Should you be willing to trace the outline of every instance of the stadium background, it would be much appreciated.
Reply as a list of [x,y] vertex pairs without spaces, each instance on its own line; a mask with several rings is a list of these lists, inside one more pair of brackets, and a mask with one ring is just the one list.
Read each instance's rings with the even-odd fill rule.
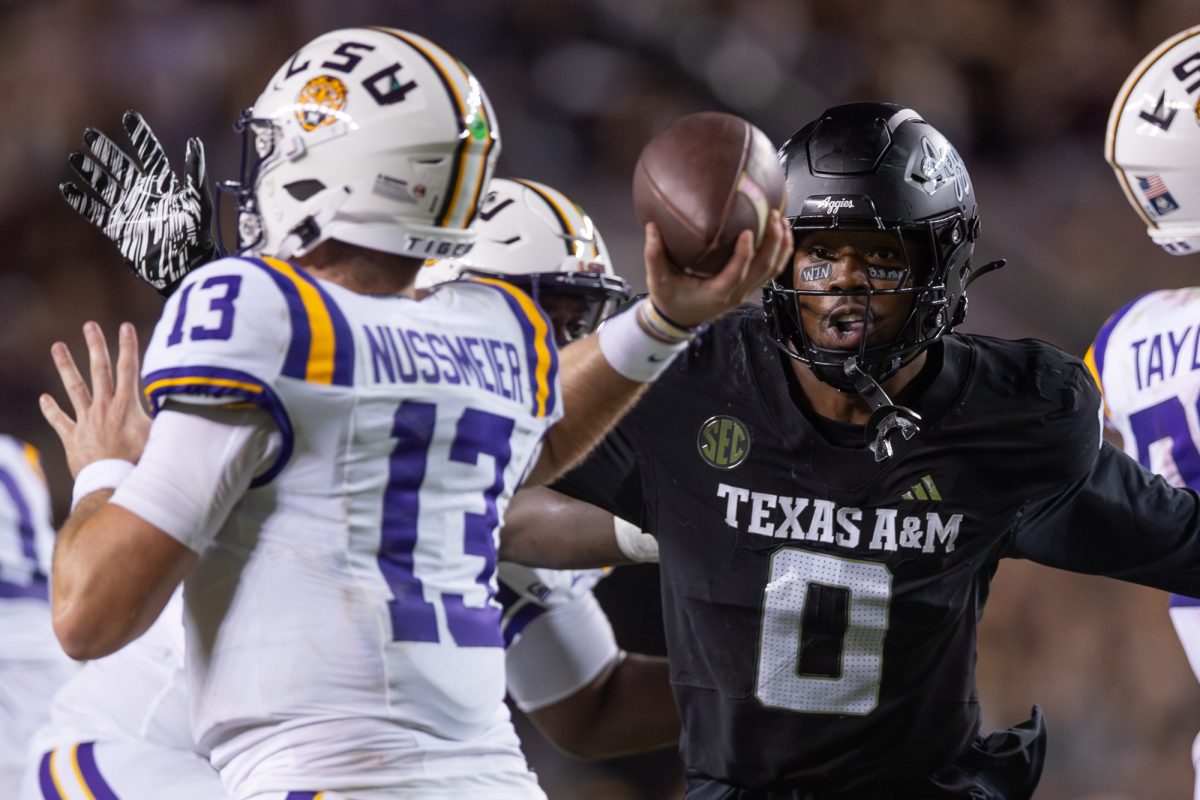
[[[156,294],[135,281],[103,238],[71,213],[54,190],[86,124],[119,135],[122,110],[144,111],[179,167],[187,135],[201,135],[208,144],[211,176],[235,177],[239,146],[230,124],[297,45],[325,30],[359,24],[388,24],[428,35],[458,56],[481,78],[495,106],[504,138],[499,174],[541,180],[567,192],[589,211],[607,238],[619,271],[640,287],[640,235],[628,202],[630,177],[640,145],[673,118],[697,110],[725,108],[750,118],[778,142],[828,105],[863,99],[890,100],[916,108],[957,144],[973,177],[984,225],[977,259],[1009,258],[1008,268],[975,284],[967,330],[1013,337],[1034,335],[1081,354],[1104,317],[1139,291],[1191,283],[1200,259],[1171,259],[1149,243],[1101,156],[1108,107],[1126,74],[1157,42],[1200,20],[1194,0],[972,0],[802,2],[798,0],[516,0],[234,2],[217,0],[0,0],[0,77],[7,109],[0,151],[0,427],[43,448],[61,519],[69,492],[62,454],[36,410],[37,393],[57,385],[47,353],[51,341],[66,336],[78,353],[80,323],[94,317],[111,332],[121,319],[132,319],[146,338],[160,306]],[[1200,727],[1200,693],[1167,620],[1165,594],[1010,562],[1001,568],[983,626],[978,673],[988,729],[1022,720],[1035,700],[1045,706],[1051,731],[1049,760],[1039,797],[1051,800],[1190,797],[1192,737]],[[671,752],[589,766],[561,758],[522,726],[531,758],[553,800],[663,798],[675,792],[677,764]],[[621,569],[600,590],[626,647],[645,651],[662,650],[653,567]]]

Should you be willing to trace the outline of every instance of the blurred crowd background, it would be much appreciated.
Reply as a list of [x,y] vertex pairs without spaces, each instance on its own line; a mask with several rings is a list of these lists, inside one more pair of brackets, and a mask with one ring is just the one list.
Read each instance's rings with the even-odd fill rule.
[[[136,282],[104,238],[72,214],[55,190],[86,125],[118,135],[124,109],[142,110],[179,166],[187,135],[205,139],[213,178],[236,177],[240,144],[230,125],[297,46],[324,30],[363,24],[386,24],[427,35],[461,58],[484,83],[499,117],[504,145],[498,174],[536,179],[564,190],[592,214],[615,254],[618,270],[641,287],[640,234],[629,204],[632,169],[642,143],[678,115],[718,108],[746,115],[778,143],[827,106],[857,100],[887,100],[914,107],[956,143],[973,177],[984,225],[977,259],[1007,258],[1010,266],[973,286],[968,330],[1011,337],[1038,336],[1080,355],[1107,314],[1141,291],[1193,283],[1200,257],[1172,259],[1150,243],[1101,157],[1108,109],[1126,74],[1155,44],[1200,20],[1194,0],[337,0],[0,0],[0,76],[9,108],[0,150],[0,427],[43,449],[61,519],[70,490],[63,455],[37,411],[36,396],[57,386],[47,350],[60,337],[81,352],[81,322],[96,318],[111,332],[120,320],[133,319],[145,340],[161,304],[155,292]],[[1027,717],[1032,702],[1043,704],[1050,727],[1049,759],[1039,797],[1049,800],[1190,798],[1192,738],[1200,728],[1200,692],[1166,617],[1166,597],[1160,593],[1011,562],[1000,569],[983,626],[978,669],[987,727],[1007,726]],[[553,800],[660,800],[679,792],[678,764],[672,752],[589,765],[560,757],[522,726],[532,761]],[[653,567],[618,570],[599,591],[627,648],[662,651]]]

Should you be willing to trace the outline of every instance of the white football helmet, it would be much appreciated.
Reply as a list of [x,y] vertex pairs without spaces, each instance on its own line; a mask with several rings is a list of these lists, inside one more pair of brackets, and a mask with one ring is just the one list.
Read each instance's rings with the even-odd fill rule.
[[1134,69],[1119,92],[1109,117],[1104,155],[1113,168],[1126,195],[1147,226],[1150,238],[1170,254],[1181,255],[1200,251],[1200,26],[1189,28],[1159,45]]
[[238,193],[239,248],[285,259],[307,253],[327,238],[394,254],[424,258],[461,255],[469,251],[475,235],[470,227],[500,151],[500,134],[491,105],[478,81],[458,60],[430,40],[404,31],[381,27],[337,30],[315,38],[283,65],[239,123],[244,139],[241,183],[228,186]]
[[629,295],[628,283],[614,273],[605,243],[594,223],[580,207],[562,193],[545,185],[528,180],[493,178],[475,224],[477,238],[473,249],[466,256],[429,263],[418,272],[416,288],[424,289],[468,275],[500,278],[523,289],[537,301],[553,322],[559,346],[588,334]]

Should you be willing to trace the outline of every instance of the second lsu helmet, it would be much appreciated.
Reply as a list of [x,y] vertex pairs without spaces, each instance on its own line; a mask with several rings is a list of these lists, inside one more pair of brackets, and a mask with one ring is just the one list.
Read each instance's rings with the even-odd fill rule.
[[424,289],[464,276],[499,278],[521,288],[543,307],[555,326],[556,338],[560,347],[590,332],[630,295],[627,282],[615,274],[603,239],[590,217],[566,195],[546,185],[527,180],[497,178],[492,180],[475,224],[476,242],[470,253],[459,258],[437,261],[422,268],[417,275],[417,288]]
[[1200,26],[1189,28],[1159,45],[1129,74],[1110,111],[1104,153],[1131,205],[1147,226],[1149,238],[1174,256],[1200,252]]
[[426,38],[391,28],[352,28],[325,33],[302,47],[277,72],[238,125],[244,136],[241,182],[227,186],[238,193],[238,249],[284,258],[305,254],[327,238],[399,255],[423,258],[461,255],[469,250],[474,237],[471,225],[500,151],[500,135],[492,108],[478,80],[454,57]]
[[[893,232],[908,266],[892,288],[867,288],[849,293],[865,295],[868,306],[874,296],[903,294],[913,298],[908,319],[894,341],[869,343],[864,335],[858,347],[850,351],[821,348],[806,334],[801,317],[804,296],[844,294],[841,290],[813,290],[796,288],[791,269],[764,287],[764,307],[776,342],[789,356],[810,366],[820,379],[844,391],[855,391],[856,383],[847,364],[880,383],[963,320],[966,310],[966,285],[973,276],[971,260],[980,225],[972,184],[962,160],[950,142],[915,111],[887,103],[855,103],[830,108],[791,137],[780,149],[788,190],[787,216],[798,242],[809,231],[828,229]],[[914,251],[924,251],[928,263],[916,264],[911,261]]]

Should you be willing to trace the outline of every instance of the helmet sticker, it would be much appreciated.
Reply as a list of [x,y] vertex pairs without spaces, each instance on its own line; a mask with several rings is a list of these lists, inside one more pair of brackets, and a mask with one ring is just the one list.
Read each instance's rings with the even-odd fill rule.
[[1157,216],[1163,216],[1176,210],[1180,207],[1169,191],[1161,176],[1157,174],[1153,174],[1146,176],[1135,176],[1139,186],[1148,204],[1148,211]]
[[333,123],[338,117],[338,113],[344,109],[346,104],[347,90],[345,84],[334,76],[322,75],[309,80],[300,91],[296,101],[296,114],[302,128],[307,131],[313,131],[319,128]]
[[928,137],[922,137],[921,143],[923,155],[918,168],[919,172],[913,173],[913,178],[920,182],[922,188],[930,197],[948,184],[953,184],[956,198],[960,203],[971,190],[971,185],[961,158],[953,147],[948,144],[939,152]]

